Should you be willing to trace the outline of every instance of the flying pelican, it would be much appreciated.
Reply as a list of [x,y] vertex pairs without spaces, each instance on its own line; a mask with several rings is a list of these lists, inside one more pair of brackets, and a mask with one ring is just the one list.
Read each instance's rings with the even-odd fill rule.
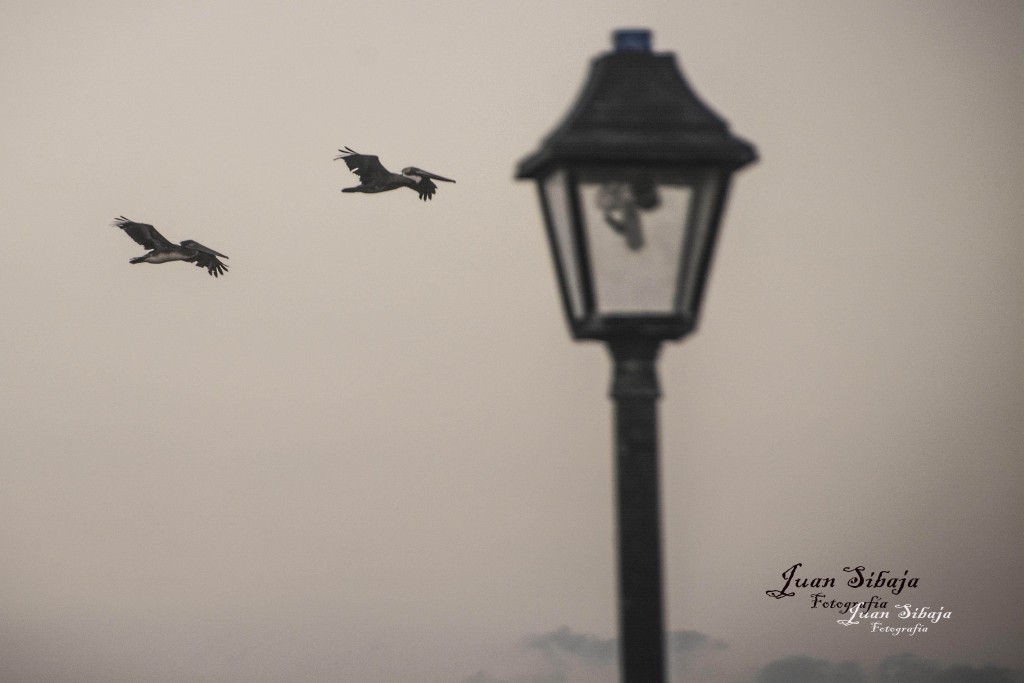
[[218,277],[229,268],[216,257],[228,258],[227,256],[202,245],[192,240],[184,240],[180,245],[172,243],[163,236],[151,225],[132,221],[121,215],[110,225],[120,228],[137,243],[150,250],[147,254],[130,259],[129,263],[152,263],[157,264],[173,261],[182,261],[195,263],[197,267],[206,268],[211,276]]
[[347,147],[334,159],[345,161],[349,169],[360,178],[360,186],[342,189],[342,192],[380,193],[402,187],[408,187],[415,190],[423,201],[430,200],[438,188],[432,180],[456,183],[456,181],[412,167],[405,167],[400,174],[390,172],[381,164],[377,155],[361,155]]

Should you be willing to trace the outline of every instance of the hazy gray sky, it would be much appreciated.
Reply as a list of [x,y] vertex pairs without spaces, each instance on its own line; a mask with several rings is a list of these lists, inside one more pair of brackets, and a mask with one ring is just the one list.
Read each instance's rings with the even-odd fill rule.
[[[1024,14],[1020,1],[589,2],[102,2],[0,2],[0,188],[6,259],[0,273],[0,679],[14,681],[383,681],[514,683],[613,681],[616,630],[608,357],[601,346],[573,344],[564,326],[533,186],[512,180],[515,166],[563,116],[615,27],[651,27],[656,51],[674,51],[692,85],[762,156],[734,184],[698,333],[661,354],[661,420],[667,608],[675,680],[738,683],[781,680],[913,680],[964,670],[980,681],[1023,668],[1020,582],[1024,461],[1024,234]],[[924,634],[891,636],[837,624],[838,612],[812,607],[809,587],[779,601],[765,595],[796,562],[802,577],[837,577],[828,597],[848,600],[885,592],[844,586],[846,565],[920,577],[897,601],[952,612]],[[378,155],[393,171],[412,164],[458,180],[426,204],[411,193],[341,195],[356,179],[332,156],[343,146]],[[230,273],[216,280],[189,264],[128,265],[142,250],[108,223],[121,214],[229,254]]]

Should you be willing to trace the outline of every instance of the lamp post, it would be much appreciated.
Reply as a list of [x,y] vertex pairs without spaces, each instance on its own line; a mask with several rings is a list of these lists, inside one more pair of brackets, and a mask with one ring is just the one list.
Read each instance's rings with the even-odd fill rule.
[[517,179],[536,179],[567,321],[574,339],[605,341],[613,361],[612,397],[614,404],[621,680],[627,683],[661,683],[665,678],[656,402],[660,395],[655,361],[663,340],[678,340],[696,328],[701,301],[732,173],[757,158],[753,146],[731,134],[726,123],[695,95],[677,68],[673,54],[651,53],[649,30],[629,29],[614,32],[615,51],[595,57],[589,77],[574,106],[536,152],[519,162]]

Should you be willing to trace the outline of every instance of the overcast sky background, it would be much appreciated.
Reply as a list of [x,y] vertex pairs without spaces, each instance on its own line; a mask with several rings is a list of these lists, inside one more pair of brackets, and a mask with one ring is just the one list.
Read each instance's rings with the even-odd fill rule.
[[[762,157],[735,181],[697,334],[661,354],[661,428],[667,603],[674,679],[726,683],[758,681],[927,680],[957,670],[984,682],[1024,668],[1021,583],[1024,414],[1024,9],[1015,1],[524,2],[4,2],[0,3],[0,182],[4,249],[0,294],[0,679],[14,681],[409,681],[437,683],[521,683],[613,681],[616,627],[608,354],[598,345],[571,343],[564,324],[533,186],[512,179],[515,166],[562,117],[615,27],[651,27],[656,51],[674,51],[692,85]],[[810,608],[810,589],[779,601],[765,595],[797,561],[802,575],[837,577],[829,596],[846,600],[883,592],[842,587],[844,565],[920,577],[897,601],[952,611],[952,617],[911,638],[837,625],[838,612]],[[458,180],[424,204],[412,193],[340,195],[357,180],[333,157],[343,145],[378,156],[394,171],[411,164]],[[189,264],[128,265],[143,250],[108,223],[119,214],[229,254],[230,273],[216,280]]]

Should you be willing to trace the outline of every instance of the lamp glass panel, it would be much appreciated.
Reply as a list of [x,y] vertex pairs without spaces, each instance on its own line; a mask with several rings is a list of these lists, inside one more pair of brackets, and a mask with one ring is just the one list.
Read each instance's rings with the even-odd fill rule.
[[585,227],[587,253],[590,260],[597,313],[601,315],[674,315],[681,301],[679,287],[690,282],[681,276],[681,270],[690,260],[683,252],[691,246],[687,233],[699,187],[695,176],[675,172],[628,169],[584,170],[579,175],[580,210]]
[[687,317],[694,317],[700,302],[698,297],[703,288],[700,279],[706,275],[707,260],[713,247],[715,214],[720,201],[720,195],[724,192],[723,175],[711,172],[700,184],[691,208],[691,215],[688,221],[689,225],[688,246],[684,251],[679,278],[676,308]]
[[568,177],[564,170],[558,169],[544,179],[541,186],[543,190],[548,214],[547,219],[568,301],[571,317],[575,319],[582,317],[584,308],[580,280],[580,269],[576,256],[576,247],[573,228],[573,214]]

